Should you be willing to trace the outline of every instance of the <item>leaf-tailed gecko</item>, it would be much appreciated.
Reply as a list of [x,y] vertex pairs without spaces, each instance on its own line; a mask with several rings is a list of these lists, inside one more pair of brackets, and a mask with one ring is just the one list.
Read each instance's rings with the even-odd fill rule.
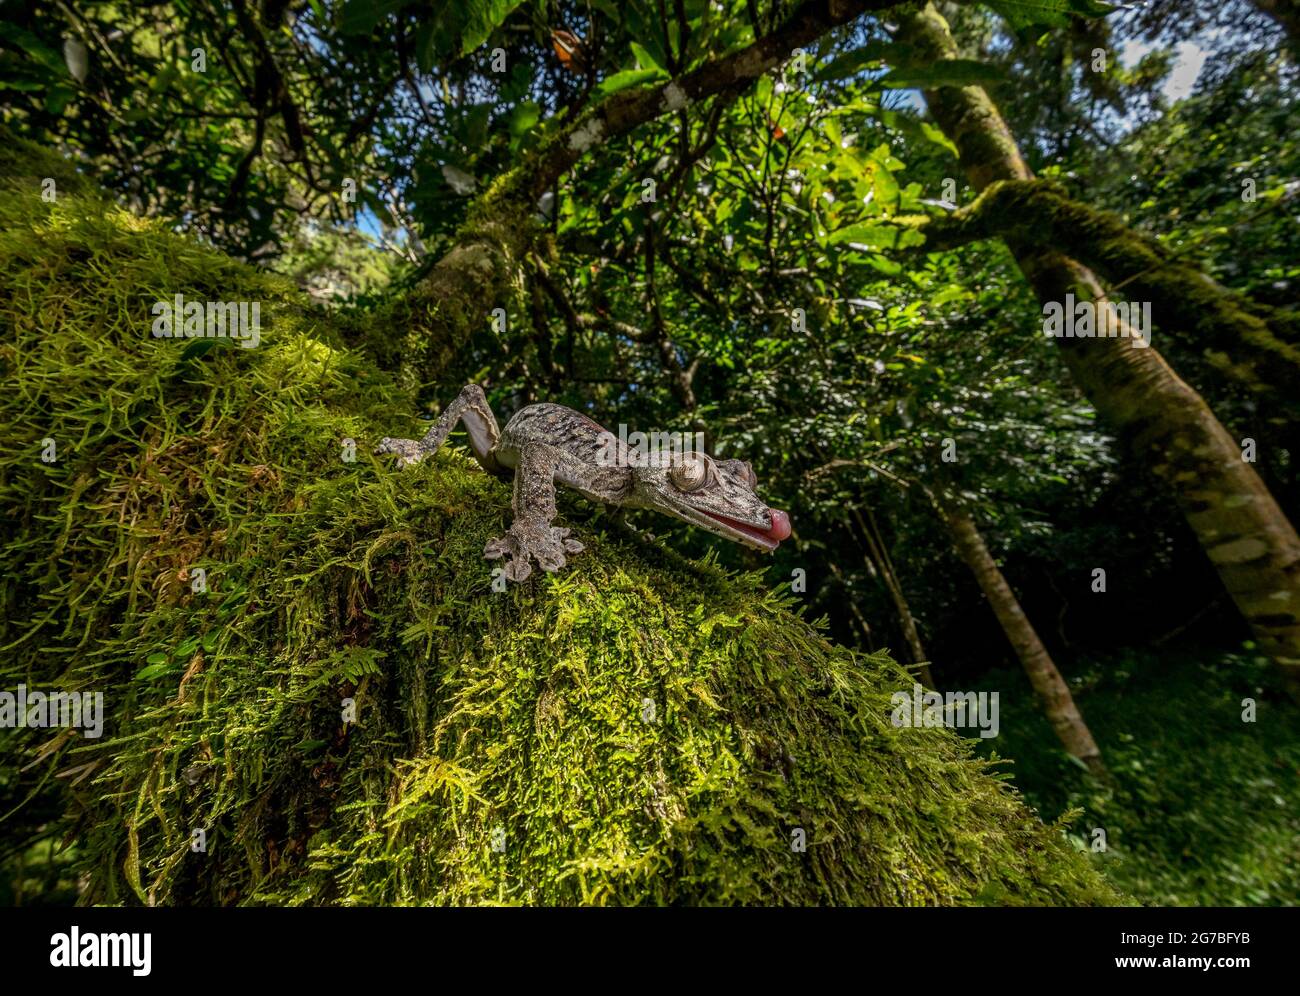
[[506,535],[487,542],[483,555],[490,560],[505,558],[504,576],[518,583],[531,575],[533,560],[545,571],[554,572],[566,565],[566,556],[583,550],[568,528],[556,527],[556,483],[577,491],[592,501],[623,507],[652,508],[723,537],[770,553],[792,532],[787,513],[767,507],[756,495],[757,477],[748,461],[720,459],[692,450],[662,454],[630,453],[625,443],[579,412],[557,404],[532,404],[518,411],[500,431],[481,386],[467,385],[420,440],[383,437],[375,452],[398,454],[400,466],[412,466],[437,451],[458,421],[465,423],[473,456],[488,473],[513,481],[513,523]]

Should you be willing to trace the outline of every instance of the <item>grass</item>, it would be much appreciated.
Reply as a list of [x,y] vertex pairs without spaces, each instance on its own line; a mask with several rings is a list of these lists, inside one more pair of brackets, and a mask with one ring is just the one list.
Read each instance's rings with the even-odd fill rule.
[[[1088,664],[1074,681],[1080,707],[1102,750],[1114,784],[1099,785],[1054,749],[1050,727],[1028,700],[1025,678],[1014,671],[990,675],[980,687],[1001,690],[1001,735],[991,742],[998,753],[1013,759],[1014,781],[1044,815],[1082,810],[1070,825],[1072,839],[1119,888],[1146,904],[1164,906],[1288,906],[1300,904],[1300,716],[1276,685],[1267,660],[1246,652],[1205,651],[1121,656]],[[1097,827],[1105,830],[1106,852],[1092,851]],[[1255,722],[1242,721],[1245,699],[1256,702]]]

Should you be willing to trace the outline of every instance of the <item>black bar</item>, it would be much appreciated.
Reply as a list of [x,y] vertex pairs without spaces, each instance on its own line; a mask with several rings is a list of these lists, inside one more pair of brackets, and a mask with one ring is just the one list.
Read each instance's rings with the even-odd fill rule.
[[[394,983],[414,972],[439,989],[457,975],[483,972],[494,984],[514,976],[542,985],[550,974],[554,983],[604,963],[620,974],[598,978],[669,978],[703,960],[732,982],[738,976],[797,970],[805,980],[849,971],[860,978],[878,977],[876,971],[936,972],[932,980],[962,985],[978,970],[999,981],[1020,979],[1041,984],[1139,976],[1184,981],[1190,975],[1209,977],[1221,985],[1262,970],[1272,979],[1294,965],[1295,913],[1269,909],[1040,909],[741,911],[614,911],[422,909],[264,909],[25,908],[0,911],[0,947],[10,979],[41,975],[82,984],[101,980],[118,985],[266,983]],[[50,963],[71,954],[74,926],[79,948],[127,963],[117,967],[55,966]],[[140,934],[134,949],[100,935]],[[148,975],[135,975],[131,954],[142,964],[148,934]]]

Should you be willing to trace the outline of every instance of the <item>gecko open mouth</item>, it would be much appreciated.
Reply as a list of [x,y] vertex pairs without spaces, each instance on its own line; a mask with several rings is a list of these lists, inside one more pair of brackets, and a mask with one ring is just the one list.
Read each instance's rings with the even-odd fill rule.
[[766,531],[754,526],[719,514],[704,512],[708,517],[722,524],[742,537],[768,551],[775,550],[781,541],[789,537],[792,532],[788,514],[782,511],[771,510],[771,525]]

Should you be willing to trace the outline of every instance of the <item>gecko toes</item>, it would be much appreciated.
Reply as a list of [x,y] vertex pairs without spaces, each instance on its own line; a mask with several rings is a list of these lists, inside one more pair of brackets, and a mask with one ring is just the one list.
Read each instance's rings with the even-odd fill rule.
[[484,558],[490,560],[507,558],[503,573],[511,581],[522,581],[531,576],[534,561],[544,572],[553,573],[567,565],[566,555],[581,552],[584,548],[581,542],[567,537],[570,531],[565,528],[538,528],[515,524],[506,535],[490,540],[484,547]]
[[402,467],[412,466],[420,462],[425,455],[416,440],[387,437],[383,437],[374,451],[375,455],[391,453],[398,455],[397,466]]
[[546,551],[548,552],[539,553],[536,558],[540,567],[546,572],[551,573],[555,572],[564,567],[566,562],[562,553],[554,551]]
[[[571,554],[581,552],[585,549],[584,545],[576,539],[570,538],[571,529],[564,527],[551,529],[551,540],[560,550]],[[561,566],[563,566],[563,556],[561,555]]]

